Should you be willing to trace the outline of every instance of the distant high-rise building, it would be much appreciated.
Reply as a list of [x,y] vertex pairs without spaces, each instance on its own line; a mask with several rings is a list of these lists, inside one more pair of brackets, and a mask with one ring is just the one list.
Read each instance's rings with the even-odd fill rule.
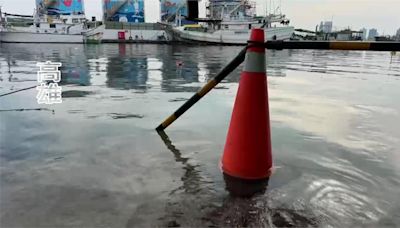
[[324,25],[325,32],[330,33],[332,32],[333,28],[333,22],[331,21],[326,21]]
[[396,36],[396,40],[400,41],[400,27],[397,31]]
[[375,37],[379,35],[378,34],[377,29],[373,28],[369,30],[368,36],[368,40],[375,40]]
[[361,36],[362,40],[367,40],[367,29],[366,28],[362,28],[361,31],[362,32]]
[[319,27],[319,31],[322,32],[327,33],[331,33],[333,28],[333,22],[331,21],[324,21],[326,22],[321,22]]

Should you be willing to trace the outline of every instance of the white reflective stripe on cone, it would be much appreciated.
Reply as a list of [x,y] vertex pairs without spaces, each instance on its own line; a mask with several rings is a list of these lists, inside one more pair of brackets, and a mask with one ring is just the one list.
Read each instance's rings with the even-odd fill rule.
[[253,72],[262,73],[266,72],[266,60],[265,53],[252,52],[248,52],[246,53],[245,64],[243,70],[243,71],[248,72]]

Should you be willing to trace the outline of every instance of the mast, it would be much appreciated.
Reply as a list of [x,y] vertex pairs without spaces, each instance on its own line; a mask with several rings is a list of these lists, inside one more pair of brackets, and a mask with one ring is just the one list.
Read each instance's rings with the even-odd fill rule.
[[0,4],[0,31],[3,26],[5,29],[7,21],[5,13],[2,12],[2,7]]

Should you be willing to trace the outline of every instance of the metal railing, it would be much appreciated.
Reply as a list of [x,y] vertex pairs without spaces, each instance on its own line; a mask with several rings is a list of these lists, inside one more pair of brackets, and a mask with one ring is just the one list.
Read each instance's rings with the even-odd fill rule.
[[105,24],[106,29],[112,29],[131,30],[163,30],[164,28],[161,24],[155,23],[143,23],[123,22],[116,22],[106,21]]

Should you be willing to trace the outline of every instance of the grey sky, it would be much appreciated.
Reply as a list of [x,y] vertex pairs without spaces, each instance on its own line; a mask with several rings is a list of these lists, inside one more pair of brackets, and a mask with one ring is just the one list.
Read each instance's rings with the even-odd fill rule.
[[[271,2],[281,3],[282,12],[288,16],[291,20],[291,24],[298,28],[312,29],[323,20],[330,20],[333,18],[334,24],[334,28],[341,29],[349,27],[353,29],[359,29],[363,27],[370,28],[377,28],[380,34],[394,34],[400,26],[400,0],[276,0]],[[23,14],[32,14],[36,0],[0,0],[0,5],[2,5],[4,11]],[[146,20],[153,23],[159,19],[159,0],[145,0]],[[96,16],[100,19],[102,14],[101,0],[85,0],[85,8],[87,16]],[[264,13],[266,8],[266,3],[270,4],[270,0],[255,0],[257,3],[257,12],[260,14]],[[204,6],[205,0],[202,0],[201,6],[201,13],[204,12]]]

